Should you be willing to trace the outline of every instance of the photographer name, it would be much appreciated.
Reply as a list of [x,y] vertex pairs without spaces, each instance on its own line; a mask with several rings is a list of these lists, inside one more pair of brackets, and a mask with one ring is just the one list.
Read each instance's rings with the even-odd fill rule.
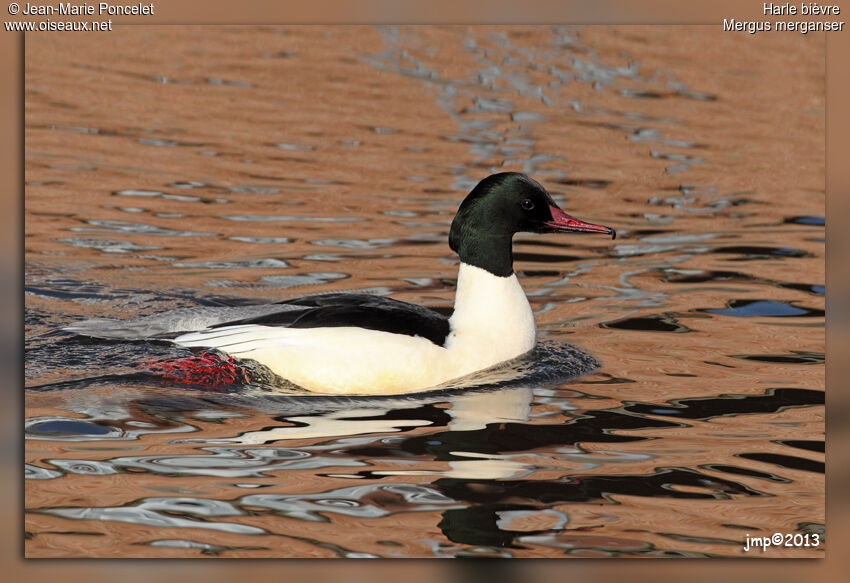
[[26,3],[19,13],[25,15],[60,15],[64,16],[85,15],[91,16],[96,15],[124,16],[135,15],[154,15],[154,4],[116,5],[103,2],[96,4],[76,4],[70,3],[59,3],[55,5],[37,5]]

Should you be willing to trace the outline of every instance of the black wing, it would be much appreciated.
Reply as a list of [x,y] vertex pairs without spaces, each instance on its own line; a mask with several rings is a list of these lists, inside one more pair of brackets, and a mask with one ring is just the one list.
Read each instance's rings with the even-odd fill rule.
[[214,328],[247,324],[301,328],[334,327],[355,327],[425,338],[442,347],[449,333],[449,316],[428,308],[384,297],[363,294],[331,293],[309,296],[278,302],[282,307],[280,312],[217,324]]

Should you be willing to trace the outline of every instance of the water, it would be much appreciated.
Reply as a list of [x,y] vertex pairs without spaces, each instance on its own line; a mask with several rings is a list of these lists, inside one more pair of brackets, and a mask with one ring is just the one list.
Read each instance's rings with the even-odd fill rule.
[[[744,536],[824,532],[824,148],[822,38],[807,35],[765,37],[757,45],[710,28],[266,27],[182,28],[137,26],[105,36],[32,35],[26,46],[26,551],[28,556],[168,557],[743,556]],[[544,184],[568,213],[618,229],[618,238],[520,234],[515,241],[516,270],[536,313],[540,351],[464,388],[389,398],[333,398],[274,391],[266,381],[204,388],[146,374],[156,363],[192,354],[164,343],[91,341],[56,331],[90,317],[134,317],[190,306],[235,306],[328,291],[362,290],[451,311],[458,262],[446,244],[449,223],[460,200],[480,178],[499,170],[525,171]],[[757,556],[822,557],[820,547],[774,549]]]

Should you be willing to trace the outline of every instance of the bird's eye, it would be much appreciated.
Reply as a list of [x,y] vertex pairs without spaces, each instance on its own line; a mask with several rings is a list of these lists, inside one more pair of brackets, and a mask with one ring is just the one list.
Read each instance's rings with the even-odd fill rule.
[[534,206],[534,202],[530,199],[523,199],[521,202],[521,206],[524,210],[529,211],[533,209],[535,205]]

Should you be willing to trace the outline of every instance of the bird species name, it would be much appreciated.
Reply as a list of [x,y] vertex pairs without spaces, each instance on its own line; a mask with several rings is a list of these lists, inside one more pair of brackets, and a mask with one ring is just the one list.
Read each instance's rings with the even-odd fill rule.
[[[769,31],[786,32],[790,31],[805,34],[810,32],[831,31],[844,31],[845,21],[744,21],[733,19],[723,19],[723,31],[731,31],[746,32],[750,34]],[[814,2],[804,2],[797,4],[787,2],[782,4],[769,2],[764,2],[763,7],[763,15],[772,16],[835,16],[840,14],[840,7],[836,5],[821,5]]]

